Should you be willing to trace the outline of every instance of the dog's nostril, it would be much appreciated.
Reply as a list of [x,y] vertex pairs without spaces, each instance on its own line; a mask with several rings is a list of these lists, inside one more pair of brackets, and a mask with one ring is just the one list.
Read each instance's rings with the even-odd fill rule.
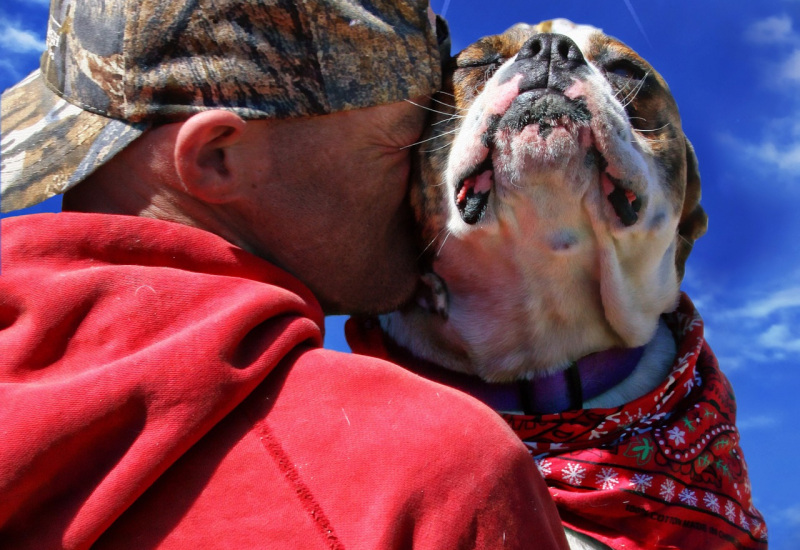
[[517,60],[531,59],[535,59],[540,56],[548,56],[552,45],[552,35],[548,33],[542,33],[530,37],[520,49],[517,55]]
[[566,41],[561,40],[557,44],[557,51],[560,57],[564,59],[568,59],[570,51],[570,44]]
[[555,65],[558,69],[573,68],[586,62],[576,43],[567,36],[553,33],[540,33],[530,37],[520,49],[517,55],[517,61],[532,60]]
[[569,64],[574,63],[580,64],[584,62],[583,56],[577,44],[570,38],[564,35],[554,35],[551,55],[552,55],[554,61],[561,63],[565,62]]

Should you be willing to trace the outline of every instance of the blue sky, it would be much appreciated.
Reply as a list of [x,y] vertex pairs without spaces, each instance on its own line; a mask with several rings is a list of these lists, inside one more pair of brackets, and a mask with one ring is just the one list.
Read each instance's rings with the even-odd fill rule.
[[[450,23],[454,53],[484,34],[499,33],[518,21],[533,22],[558,16],[594,25],[628,43],[651,62],[669,83],[681,109],[685,132],[696,148],[703,184],[703,204],[710,217],[709,233],[699,240],[689,261],[684,286],[706,321],[707,337],[738,394],[739,422],[757,504],[767,518],[773,550],[800,549],[800,370],[800,216],[796,215],[800,198],[800,0],[762,0],[758,2],[726,0],[556,0],[546,2],[511,0],[432,0],[435,11],[445,12]],[[48,0],[5,0],[0,6],[0,89],[6,89],[36,67],[43,47]],[[343,350],[340,317],[329,320],[328,346]],[[58,201],[51,201],[42,208],[58,210]]]

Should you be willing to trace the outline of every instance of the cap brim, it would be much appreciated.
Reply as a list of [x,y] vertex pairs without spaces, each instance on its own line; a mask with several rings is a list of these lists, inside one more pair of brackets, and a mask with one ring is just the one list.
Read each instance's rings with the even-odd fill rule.
[[3,93],[0,105],[0,209],[3,213],[28,207],[69,190],[141,135],[148,124],[133,124],[95,114],[70,103],[52,92],[45,84],[38,70]]

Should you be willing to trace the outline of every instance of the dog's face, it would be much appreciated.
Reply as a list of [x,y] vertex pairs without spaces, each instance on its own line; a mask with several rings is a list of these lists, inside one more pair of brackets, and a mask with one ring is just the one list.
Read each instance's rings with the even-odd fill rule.
[[384,322],[389,334],[402,344],[414,340],[414,352],[450,368],[476,373],[491,381],[503,381],[557,368],[588,353],[616,346],[634,347],[651,339],[660,314],[675,307],[684,263],[694,241],[706,228],[706,217],[699,205],[699,182],[693,150],[683,134],[677,107],[663,78],[629,47],[593,28],[558,19],[533,26],[519,24],[500,35],[486,37],[461,52],[434,107],[441,112],[432,122],[419,156],[419,184],[411,194],[432,268],[446,286],[446,315],[432,314],[424,299]]

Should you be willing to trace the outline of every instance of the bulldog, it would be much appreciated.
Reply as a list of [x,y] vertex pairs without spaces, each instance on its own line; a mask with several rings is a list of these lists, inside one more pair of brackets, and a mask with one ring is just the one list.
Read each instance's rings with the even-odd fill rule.
[[700,177],[693,147],[683,133],[678,108],[664,79],[630,47],[592,27],[555,19],[535,25],[519,24],[498,35],[485,37],[458,54],[446,70],[444,88],[433,100],[434,112],[417,157],[411,198],[417,218],[427,267],[416,302],[374,322],[352,320],[347,329],[352,350],[389,358],[420,374],[471,393],[500,412],[527,445],[552,491],[573,548],[766,548],[766,526],[752,503],[746,468],[738,443],[732,392],[702,336],[702,320],[679,288],[689,251],[708,225],[700,200]]

